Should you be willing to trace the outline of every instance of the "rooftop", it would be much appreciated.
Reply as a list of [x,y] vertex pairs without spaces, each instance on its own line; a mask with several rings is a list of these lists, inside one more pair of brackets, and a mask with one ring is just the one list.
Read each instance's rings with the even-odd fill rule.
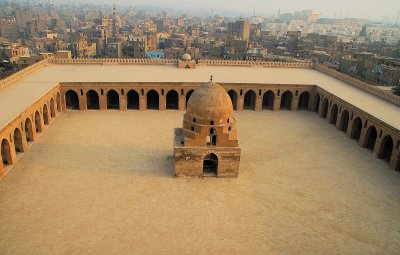
[[203,66],[196,69],[179,69],[174,65],[77,65],[49,64],[47,66],[25,77],[14,84],[0,91],[0,128],[5,125],[29,106],[46,92],[51,90],[58,82],[206,82],[212,74],[216,83],[254,83],[277,84],[296,84],[317,85],[394,127],[400,130],[400,107],[380,98],[323,73],[312,69],[280,68],[220,67]]

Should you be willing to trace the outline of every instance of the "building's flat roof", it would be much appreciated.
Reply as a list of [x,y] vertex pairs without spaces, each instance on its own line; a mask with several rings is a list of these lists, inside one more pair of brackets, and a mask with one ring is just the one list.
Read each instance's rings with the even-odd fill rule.
[[196,69],[179,69],[174,65],[75,65],[49,64],[49,65],[27,76],[5,89],[0,91],[0,127],[5,125],[48,91],[58,82],[206,82],[212,74],[216,82],[235,83],[257,83],[280,84],[296,84],[317,85],[359,108],[400,130],[400,107],[378,97],[318,71],[311,69],[269,68],[229,67],[200,67]]

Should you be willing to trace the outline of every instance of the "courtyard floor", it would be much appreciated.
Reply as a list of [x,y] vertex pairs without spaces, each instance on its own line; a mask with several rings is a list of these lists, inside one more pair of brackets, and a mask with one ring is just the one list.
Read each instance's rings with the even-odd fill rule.
[[400,175],[389,168],[385,162],[377,159],[367,149],[363,149],[314,113],[285,111],[275,112],[235,112],[242,151],[239,179],[174,179],[172,138],[173,128],[182,126],[183,112],[172,111],[162,112],[79,111],[62,113],[19,160],[6,177],[0,181],[0,254],[242,254],[398,254],[400,247]]

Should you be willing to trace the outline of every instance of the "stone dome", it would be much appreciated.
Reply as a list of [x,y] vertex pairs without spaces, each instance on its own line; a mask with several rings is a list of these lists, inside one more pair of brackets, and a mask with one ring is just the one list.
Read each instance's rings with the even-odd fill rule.
[[228,94],[225,89],[216,83],[212,82],[202,84],[200,88],[196,89],[190,97],[187,106],[187,111],[185,117],[187,119],[194,122],[205,125],[217,125],[229,123],[229,120],[233,120],[233,109],[232,102]]
[[182,56],[182,60],[185,61],[191,61],[192,59],[191,55],[187,53],[186,53]]

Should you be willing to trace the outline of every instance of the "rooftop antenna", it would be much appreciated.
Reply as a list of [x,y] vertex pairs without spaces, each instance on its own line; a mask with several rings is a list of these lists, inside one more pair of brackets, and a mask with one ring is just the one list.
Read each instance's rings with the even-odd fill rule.
[[280,13],[281,11],[279,7],[278,12],[278,19],[280,19]]
[[400,11],[399,9],[397,16],[395,24],[396,26],[398,23],[400,13]]
[[257,16],[256,15],[256,11],[254,7],[253,12],[253,17]]

